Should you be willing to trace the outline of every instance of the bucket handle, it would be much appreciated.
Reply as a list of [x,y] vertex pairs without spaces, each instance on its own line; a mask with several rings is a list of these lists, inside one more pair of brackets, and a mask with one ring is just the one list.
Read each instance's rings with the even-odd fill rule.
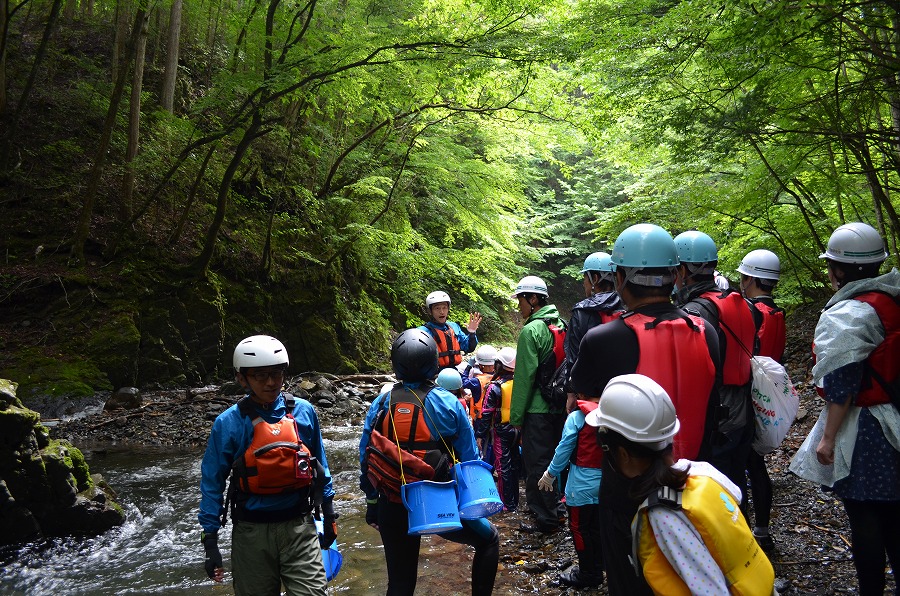
[[406,488],[409,484],[404,484],[401,486],[400,495],[402,503],[407,510],[411,510],[410,506],[408,504],[406,497]]

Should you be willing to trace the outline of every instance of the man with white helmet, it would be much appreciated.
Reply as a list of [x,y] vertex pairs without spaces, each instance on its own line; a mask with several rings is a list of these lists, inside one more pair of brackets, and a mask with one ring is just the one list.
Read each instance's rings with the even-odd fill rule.
[[[775,304],[772,294],[780,278],[780,262],[778,256],[769,250],[758,249],[749,252],[742,260],[737,270],[741,274],[740,289],[744,297],[753,307],[752,313],[757,332],[755,354],[769,357],[781,363],[784,353],[786,336],[785,313]],[[764,457],[751,449],[746,466],[750,490],[752,494],[754,517],[754,535],[762,546],[768,552],[774,548],[774,543],[769,533],[769,526],[773,496],[773,486],[767,470]]]
[[740,294],[730,289],[722,290],[715,284],[714,273],[718,260],[716,243],[705,233],[693,230],[678,235],[674,238],[679,262],[675,304],[689,314],[703,317],[718,333],[723,377],[719,395],[721,411],[718,421],[719,436],[711,457],[711,462],[731,479],[742,491],[746,492],[745,470],[754,432],[754,416],[750,397],[751,373],[750,359],[755,342],[755,327],[750,305]]
[[482,315],[476,311],[469,315],[466,331],[464,334],[459,324],[448,320],[451,301],[450,297],[445,291],[434,291],[427,296],[425,301],[431,320],[420,327],[431,335],[438,347],[439,366],[442,368],[455,367],[462,362],[462,353],[475,350],[478,343],[476,333],[482,319]]
[[[581,272],[583,276],[582,280],[585,298],[573,306],[565,341],[565,348],[567,368],[570,373],[577,359],[580,343],[587,331],[598,325],[612,320],[624,312],[624,307],[615,289],[615,267],[609,254],[605,252],[594,252],[585,259]],[[567,386],[568,399],[566,411],[571,413],[576,407],[575,393],[571,392],[571,387]]]
[[826,304],[815,329],[813,379],[827,405],[791,464],[790,470],[802,477],[828,487],[843,501],[851,529],[852,553],[861,595],[884,594],[886,553],[894,570],[900,568],[900,446],[900,280],[900,272],[896,268],[880,276],[879,269],[888,256],[881,235],[872,227],[860,221],[839,226],[831,235],[826,250],[820,257],[826,260],[829,279],[836,293]]
[[[564,358],[563,343],[566,326],[554,304],[548,304],[549,295],[546,283],[537,276],[529,275],[520,280],[512,297],[517,300],[519,314],[525,323],[517,341],[515,372],[509,424],[521,428],[523,465],[525,472],[525,493],[528,507],[535,517],[535,525],[521,527],[525,531],[549,533],[558,531],[566,513],[558,490],[540,491],[538,481],[552,459],[555,448],[561,438],[565,415],[562,407],[554,411],[543,398],[540,386],[544,376],[549,377]],[[550,375],[545,375],[549,362]]]
[[[591,329],[582,340],[579,355],[571,374],[572,389],[582,399],[599,397],[612,378],[620,375],[638,373],[651,378],[665,388],[682,420],[682,429],[674,444],[674,455],[691,459],[705,459],[709,455],[718,405],[718,382],[720,378],[718,336],[702,318],[688,315],[670,303],[678,260],[674,241],[667,231],[656,225],[644,223],[631,226],[622,232],[615,241],[612,252],[618,292],[628,311],[615,320]],[[611,594],[627,594],[634,596],[647,593],[646,585],[636,576],[629,560],[631,540],[630,523],[640,503],[628,494],[628,481],[604,458],[599,496],[600,536],[607,583]]]
[[[229,512],[234,525],[231,555],[234,593],[248,595],[279,595],[283,589],[289,594],[326,594],[326,578],[320,547],[330,546],[337,536],[333,503],[334,492],[316,412],[308,401],[283,393],[282,387],[289,360],[285,346],[273,336],[257,335],[242,340],[234,350],[233,358],[236,380],[248,391],[248,395],[219,415],[214,422],[201,466],[201,495],[199,519],[206,556],[205,568],[210,578],[220,583],[223,578],[223,561],[218,545],[218,531]],[[318,539],[312,513],[319,506],[324,514],[324,535]],[[227,502],[222,498],[230,475]]]

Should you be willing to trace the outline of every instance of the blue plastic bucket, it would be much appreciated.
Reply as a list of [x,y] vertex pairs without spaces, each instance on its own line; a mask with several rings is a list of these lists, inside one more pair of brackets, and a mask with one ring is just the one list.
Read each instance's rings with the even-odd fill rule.
[[401,499],[408,512],[409,527],[408,534],[417,535],[439,533],[462,529],[457,503],[456,486],[456,481],[440,482],[427,481],[427,480],[401,485]]
[[456,463],[453,468],[453,474],[458,486],[458,500],[460,519],[474,519],[488,517],[502,511],[503,505],[492,474],[492,467],[480,459]]
[[[324,567],[326,572],[326,580],[330,582],[338,573],[342,566],[343,558],[338,549],[338,542],[335,540],[326,548],[321,549]],[[315,520],[316,529],[319,536],[324,536],[324,528],[322,520]]]

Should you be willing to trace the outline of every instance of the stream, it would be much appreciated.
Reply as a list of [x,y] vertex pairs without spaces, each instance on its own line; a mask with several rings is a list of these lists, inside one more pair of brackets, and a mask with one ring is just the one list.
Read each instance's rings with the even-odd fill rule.
[[[3,563],[0,572],[0,594],[30,595],[193,594],[233,595],[229,574],[221,585],[206,579],[196,517],[202,451],[118,450],[84,448],[92,473],[100,472],[117,493],[126,514],[126,524],[95,538],[55,539],[48,544],[28,545]],[[364,522],[365,500],[358,486],[358,455],[359,427],[343,426],[322,428],[336,492],[335,508],[338,513],[339,545],[344,558],[343,569],[329,585],[329,594],[383,594],[387,578],[378,534]],[[423,540],[418,593],[469,594],[468,575],[470,555],[457,545],[427,536]],[[231,525],[220,531],[220,542],[227,572],[229,565]],[[463,566],[464,574],[451,560],[434,566],[434,560],[448,558]]]

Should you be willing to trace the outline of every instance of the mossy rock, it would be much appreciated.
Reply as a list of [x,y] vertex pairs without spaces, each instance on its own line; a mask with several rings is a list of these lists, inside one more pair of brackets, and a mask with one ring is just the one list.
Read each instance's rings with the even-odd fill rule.
[[141,335],[136,323],[138,316],[133,310],[121,309],[113,312],[107,319],[98,322],[92,327],[88,337],[86,349],[88,357],[97,363],[108,378],[113,388],[135,385],[138,374],[138,360],[141,343]]
[[57,397],[63,396],[86,397],[92,395],[99,390],[107,390],[112,388],[107,375],[100,370],[92,360],[72,354],[60,354],[55,357],[47,356],[36,348],[27,348],[19,351],[15,362],[0,372],[0,376],[14,380],[18,385],[18,394],[26,396],[39,394]]

